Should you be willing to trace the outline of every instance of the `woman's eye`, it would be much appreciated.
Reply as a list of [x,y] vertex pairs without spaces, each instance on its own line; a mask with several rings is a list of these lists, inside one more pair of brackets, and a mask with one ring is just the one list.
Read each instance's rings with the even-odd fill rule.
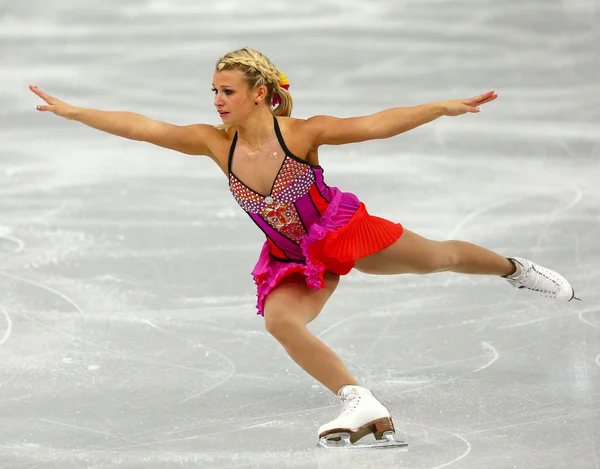
[[[233,94],[233,90],[223,90],[224,94],[229,95]],[[214,88],[212,88],[211,91],[216,94],[217,94],[218,90]]]

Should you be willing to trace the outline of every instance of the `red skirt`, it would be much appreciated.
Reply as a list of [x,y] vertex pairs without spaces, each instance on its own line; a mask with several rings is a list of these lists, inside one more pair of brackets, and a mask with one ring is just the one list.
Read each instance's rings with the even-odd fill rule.
[[333,232],[329,232],[326,236],[309,247],[310,258],[321,260],[326,270],[341,275],[349,273],[357,260],[377,252],[389,246],[399,239],[403,231],[402,225],[382,218],[370,215],[367,211],[365,206],[362,202],[359,208],[346,225]]
[[307,254],[306,263],[286,262],[279,261],[269,255],[270,244],[266,241],[264,245],[259,260],[252,273],[257,287],[257,314],[264,316],[264,305],[266,297],[286,276],[296,272],[305,275],[306,285],[316,290],[325,287],[324,276],[326,271],[332,272],[339,275],[346,275],[351,271],[357,260],[383,250],[399,239],[403,231],[402,225],[379,217],[373,216],[368,213],[364,204],[360,203],[359,207],[340,228],[315,236],[312,227],[303,250]]

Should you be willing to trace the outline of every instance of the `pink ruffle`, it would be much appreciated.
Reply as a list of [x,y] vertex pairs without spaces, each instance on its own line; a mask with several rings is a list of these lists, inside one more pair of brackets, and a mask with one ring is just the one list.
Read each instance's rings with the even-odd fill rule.
[[295,272],[303,274],[306,278],[307,286],[316,290],[324,287],[324,276],[326,269],[324,264],[318,259],[310,256],[310,247],[325,238],[328,234],[333,232],[345,225],[360,206],[360,202],[354,194],[337,190],[320,220],[311,226],[307,235],[300,244],[306,263],[302,264],[293,262],[283,262],[275,260],[269,255],[270,247],[267,241],[263,245],[258,261],[253,270],[252,275],[257,286],[257,314],[264,316],[264,304],[267,296],[285,276]]

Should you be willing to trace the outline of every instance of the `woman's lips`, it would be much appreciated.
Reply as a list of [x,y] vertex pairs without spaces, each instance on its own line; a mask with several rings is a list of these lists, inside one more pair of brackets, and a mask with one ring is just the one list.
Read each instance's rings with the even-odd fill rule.
[[228,112],[219,111],[220,116],[222,117],[230,113]]

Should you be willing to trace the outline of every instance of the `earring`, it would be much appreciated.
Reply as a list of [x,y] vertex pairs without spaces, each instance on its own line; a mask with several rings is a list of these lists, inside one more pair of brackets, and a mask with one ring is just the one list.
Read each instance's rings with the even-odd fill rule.
[[258,105],[259,103],[260,102],[255,102],[255,105]]

